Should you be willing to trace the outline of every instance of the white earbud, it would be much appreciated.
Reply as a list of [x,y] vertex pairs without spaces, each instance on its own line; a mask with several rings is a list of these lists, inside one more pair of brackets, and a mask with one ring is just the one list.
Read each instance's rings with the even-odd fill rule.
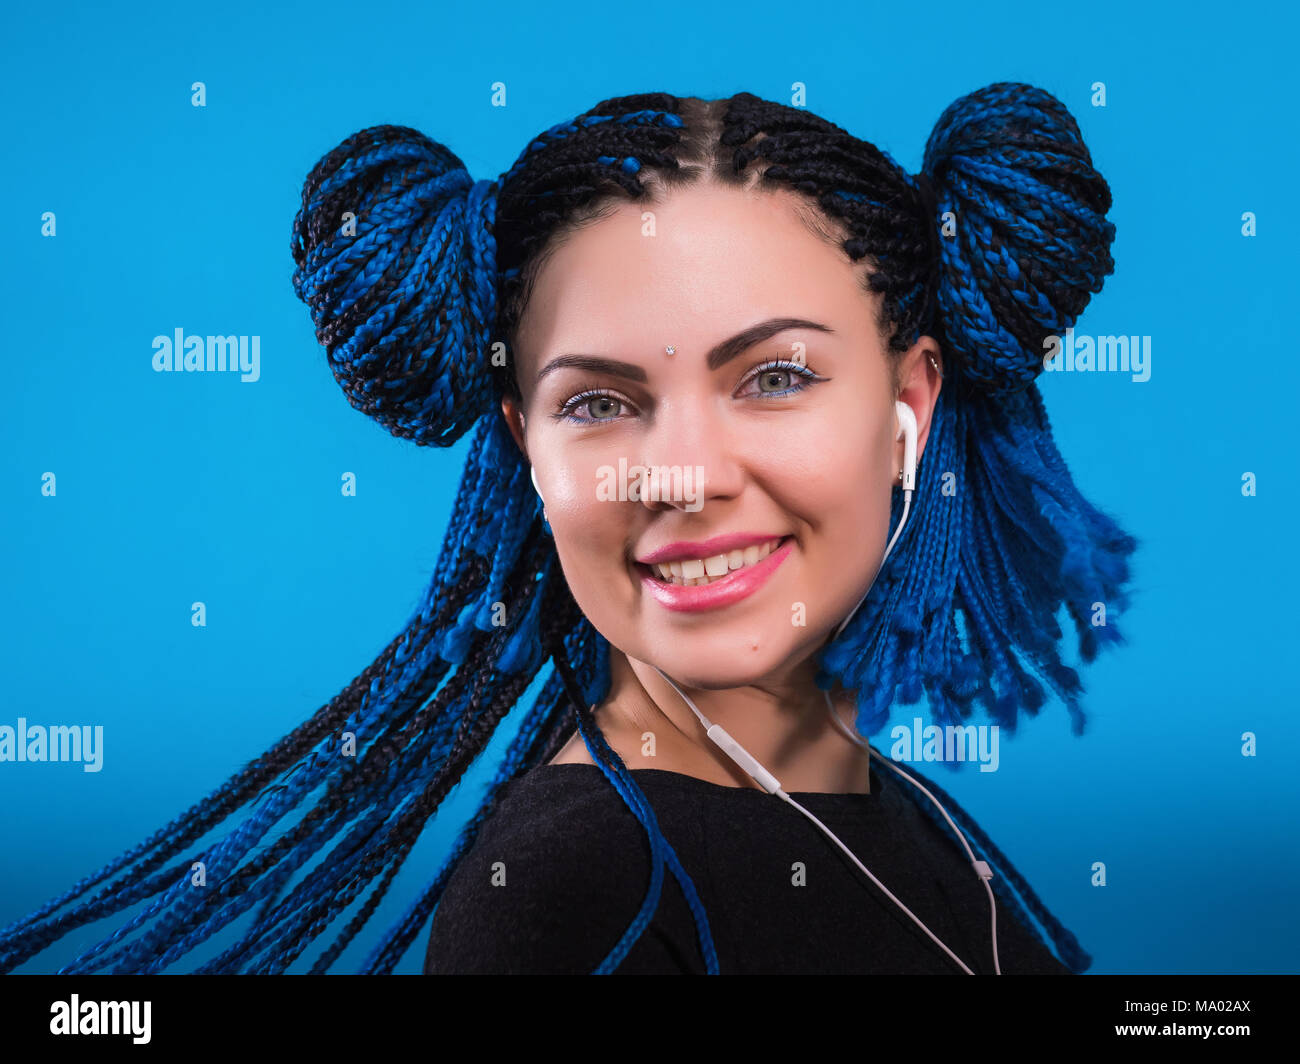
[[530,477],[534,488],[540,498],[542,498],[542,494],[538,485],[535,467],[530,466]]
[[909,405],[901,401],[896,401],[896,413],[901,424],[896,439],[906,436],[902,474],[902,486],[905,491],[912,491],[915,487],[915,474],[916,470],[918,429],[915,413]]

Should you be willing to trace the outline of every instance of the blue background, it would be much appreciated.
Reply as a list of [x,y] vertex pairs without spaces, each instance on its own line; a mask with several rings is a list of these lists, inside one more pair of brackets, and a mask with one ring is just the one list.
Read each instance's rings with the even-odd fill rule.
[[[1093,972],[1295,972],[1297,951],[1296,738],[1295,626],[1295,353],[1283,335],[1294,298],[1295,100],[1294,28],[1258,4],[1164,6],[944,4],[692,4],[686,16],[605,4],[359,5],[316,1],[290,5],[25,5],[11,12],[3,47],[5,252],[0,267],[9,304],[0,434],[0,546],[4,560],[2,723],[103,724],[104,771],[91,775],[76,764],[0,764],[0,925],[18,918],[160,828],[334,696],[399,631],[431,576],[468,441],[442,452],[397,440],[346,404],[291,286],[290,229],[306,173],[350,133],[376,123],[410,124],[451,147],[478,179],[505,171],[531,136],[613,94],[659,90],[714,98],[745,90],[783,102],[804,81],[809,109],[879,145],[915,172],[931,125],[950,101],[994,80],[1029,80],[1067,103],[1114,195],[1116,270],[1075,331],[1152,336],[1151,380],[1110,373],[1045,375],[1042,385],[1061,449],[1083,491],[1139,538],[1132,608],[1119,620],[1130,644],[1087,670],[1089,733],[1076,740],[1056,702],[1003,744],[997,773],[930,771],[961,800],[1095,958]],[[232,375],[154,373],[151,339],[179,327],[189,334],[259,334],[262,380],[246,385]],[[470,808],[464,793],[414,852],[368,931],[389,926]],[[49,971],[117,925],[116,920],[71,935],[19,971]],[[191,601],[208,603],[207,628],[190,626]],[[343,470],[358,474],[358,497],[340,496]],[[506,82],[508,107],[489,106],[493,82]],[[57,498],[40,495],[43,472],[58,474]],[[207,107],[190,106],[192,82],[207,84]],[[1258,734],[1258,757],[1241,756],[1244,731]],[[57,237],[41,236],[42,212],[57,213]],[[1242,212],[1257,213],[1258,236],[1241,235]],[[1107,107],[1090,105],[1092,82],[1106,83]],[[1090,885],[1092,862],[1106,862],[1107,886]],[[418,971],[424,935],[398,970]],[[1258,496],[1242,497],[1243,472],[1257,474]]]

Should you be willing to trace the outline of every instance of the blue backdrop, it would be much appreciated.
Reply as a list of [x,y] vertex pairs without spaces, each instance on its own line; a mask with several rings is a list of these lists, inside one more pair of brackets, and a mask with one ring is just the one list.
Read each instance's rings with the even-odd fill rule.
[[[1296,360],[1283,336],[1296,271],[1285,241],[1296,177],[1294,28],[1261,4],[1180,5],[1175,17],[1128,4],[692,4],[688,16],[612,5],[313,3],[22,7],[11,13],[3,47],[5,251],[0,266],[10,303],[0,430],[4,691],[0,722],[103,726],[102,765],[0,762],[0,925],[18,918],[160,828],[334,696],[399,631],[431,576],[468,441],[442,452],[399,441],[346,404],[290,283],[289,234],[304,178],[317,159],[354,131],[379,122],[414,126],[451,147],[479,179],[504,172],[531,136],[611,95],[658,90],[713,98],[744,90],[787,103],[803,82],[809,109],[886,149],[914,172],[932,124],[951,100],[995,80],[1029,80],[1067,103],[1114,194],[1116,272],[1076,326],[1077,334],[1149,337],[1149,380],[1118,373],[1048,373],[1040,380],[1060,446],[1083,491],[1139,538],[1132,606],[1120,620],[1130,644],[1087,669],[1089,732],[1076,740],[1055,701],[1003,744],[997,773],[930,771],[967,807],[1095,958],[1093,972],[1276,972],[1297,970],[1297,789],[1286,759],[1297,749],[1294,602]],[[261,376],[155,373],[153,340],[175,332],[258,337]],[[385,928],[432,870],[471,805],[474,776],[412,854],[371,927]],[[116,924],[77,931],[19,971],[51,971]],[[192,602],[206,603],[206,627],[191,625]],[[399,970],[418,971],[424,936]],[[507,106],[491,106],[493,83],[506,84]],[[355,498],[339,490],[347,471],[358,477]],[[334,970],[360,959],[355,943]]]

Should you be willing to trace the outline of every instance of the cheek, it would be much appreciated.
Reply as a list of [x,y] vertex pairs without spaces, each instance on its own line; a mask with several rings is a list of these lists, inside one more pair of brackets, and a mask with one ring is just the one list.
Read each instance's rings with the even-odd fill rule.
[[[574,476],[571,489],[554,492],[546,507],[558,556],[567,582],[578,606],[602,633],[625,623],[631,610],[633,585],[627,560],[628,502],[608,501],[596,498],[594,472],[587,480]],[[587,490],[578,489],[579,484],[589,485]]]
[[888,541],[894,467],[893,448],[887,425],[881,430],[874,424],[838,434],[821,434],[817,446],[818,462],[785,481],[787,505],[808,526],[802,552],[804,592],[809,598],[809,623],[826,622],[845,615],[856,603],[873,578]]
[[783,441],[782,451],[791,458],[780,465],[780,501],[814,526],[836,527],[851,519],[866,519],[874,515],[888,515],[892,488],[897,472],[890,424],[882,419],[869,418],[860,411],[854,414],[846,410],[839,417],[840,431],[827,432],[823,423],[812,426],[801,438]]

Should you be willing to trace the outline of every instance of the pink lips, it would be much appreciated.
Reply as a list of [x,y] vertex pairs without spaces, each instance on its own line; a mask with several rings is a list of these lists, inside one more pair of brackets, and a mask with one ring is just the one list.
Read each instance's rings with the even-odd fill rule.
[[643,587],[666,609],[683,612],[693,612],[721,608],[747,597],[762,587],[790,553],[794,542],[793,537],[786,537],[778,547],[758,563],[732,571],[726,576],[705,585],[687,587],[670,584],[658,579],[647,566],[640,563],[636,565]]
[[689,558],[704,558],[752,546],[758,546],[784,537],[779,533],[762,532],[758,533],[734,533],[719,535],[703,541],[679,541],[671,543],[635,560],[647,565]]

